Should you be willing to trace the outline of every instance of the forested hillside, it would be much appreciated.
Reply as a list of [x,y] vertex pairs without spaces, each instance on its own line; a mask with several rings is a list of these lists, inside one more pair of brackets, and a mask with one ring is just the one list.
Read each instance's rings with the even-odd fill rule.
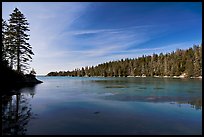
[[87,66],[80,69],[76,69],[72,71],[67,71],[51,72],[46,75],[51,76],[94,76],[115,77],[140,76],[178,76],[182,75],[185,77],[197,77],[202,76],[202,45],[194,45],[193,47],[185,50],[177,49],[177,50],[170,53],[165,54],[161,53],[158,55],[159,54],[147,55],[149,56],[144,55],[141,57],[130,59],[127,58],[116,61],[112,61],[97,65],[98,66],[93,66],[89,67]]

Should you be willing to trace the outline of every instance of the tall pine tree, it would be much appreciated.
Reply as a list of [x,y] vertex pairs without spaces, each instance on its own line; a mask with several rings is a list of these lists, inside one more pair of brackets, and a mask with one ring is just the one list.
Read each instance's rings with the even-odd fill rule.
[[4,59],[5,61],[5,55],[6,57],[5,53],[6,55],[5,48],[5,34],[7,26],[7,24],[5,20],[3,18],[2,21],[2,46],[0,48],[1,48],[0,51],[0,56],[1,54],[0,58],[1,64]]
[[16,53],[15,38],[15,31],[11,26],[9,23],[7,26],[6,24],[4,35],[4,40],[3,38],[4,44],[4,49],[3,51],[4,55],[4,59],[8,61],[7,62],[9,63],[10,68],[14,68],[13,67],[16,62]]
[[27,68],[28,62],[29,61],[32,59],[31,55],[34,55],[31,45],[27,42],[29,39],[29,35],[25,33],[29,31],[30,31],[27,20],[23,14],[16,8],[15,8],[12,14],[10,14],[9,24],[9,28],[11,31],[10,30],[10,35],[13,36],[14,44],[12,49],[14,49],[14,52],[16,56],[17,70],[19,72],[21,72]]

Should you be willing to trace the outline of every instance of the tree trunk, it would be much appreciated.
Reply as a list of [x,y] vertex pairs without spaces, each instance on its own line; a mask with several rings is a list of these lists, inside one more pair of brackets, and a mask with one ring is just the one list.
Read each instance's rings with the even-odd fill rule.
[[3,60],[3,51],[2,53],[3,45],[3,41],[2,44],[0,47],[0,64],[2,64]]
[[18,35],[19,35],[18,38],[17,53],[17,71],[20,72],[21,71],[20,64],[20,45],[21,47],[20,40],[20,23],[19,25],[19,29],[18,32],[19,30]]
[[18,44],[17,51],[17,71],[20,72],[20,46]]

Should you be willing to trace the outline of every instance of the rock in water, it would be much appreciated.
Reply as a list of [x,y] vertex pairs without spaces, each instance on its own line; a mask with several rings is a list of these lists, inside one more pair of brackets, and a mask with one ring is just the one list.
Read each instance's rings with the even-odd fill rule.
[[95,112],[94,113],[94,114],[98,114],[101,113],[97,111]]

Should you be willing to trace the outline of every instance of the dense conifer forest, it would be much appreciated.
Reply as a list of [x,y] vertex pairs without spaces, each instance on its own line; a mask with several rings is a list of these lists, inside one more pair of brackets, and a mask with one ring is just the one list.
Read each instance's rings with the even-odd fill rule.
[[197,77],[202,76],[202,43],[199,47],[199,45],[194,45],[194,46],[190,48],[185,50],[177,49],[177,50],[170,53],[165,54],[161,53],[158,55],[159,54],[147,55],[149,56],[144,55],[141,57],[130,59],[127,58],[116,61],[112,61],[97,65],[98,66],[93,66],[89,67],[87,66],[80,69],[76,69],[72,71],[67,71],[51,72],[46,75],[51,76],[77,76],[81,77],[86,76],[90,77],[94,76],[111,77],[117,77],[138,76],[167,76],[171,77],[175,76],[190,77]]

